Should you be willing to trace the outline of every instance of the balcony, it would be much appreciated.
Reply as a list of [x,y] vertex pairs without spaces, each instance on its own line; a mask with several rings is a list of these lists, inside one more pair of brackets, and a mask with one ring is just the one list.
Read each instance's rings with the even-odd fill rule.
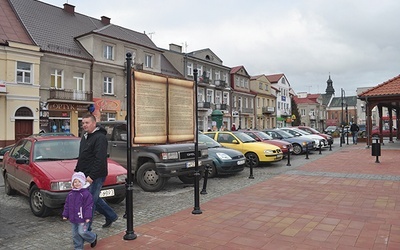
[[198,108],[201,109],[207,109],[211,108],[211,103],[209,102],[198,102]]
[[262,114],[273,114],[275,111],[275,107],[262,107]]
[[200,76],[202,77],[199,77],[199,83],[202,83],[209,84],[210,80],[209,77],[204,76]]
[[311,115],[309,116],[311,121],[315,121],[316,120],[316,116],[315,115]]
[[214,83],[216,87],[223,88],[227,87],[227,84],[225,80],[215,80]]
[[254,109],[252,108],[243,108],[242,106],[241,111],[241,113],[248,114],[253,114],[254,113]]
[[71,89],[50,89],[50,99],[64,100],[79,101],[92,101],[92,92],[84,91],[79,91]]
[[229,110],[229,105],[225,104],[215,104],[215,109],[220,110]]

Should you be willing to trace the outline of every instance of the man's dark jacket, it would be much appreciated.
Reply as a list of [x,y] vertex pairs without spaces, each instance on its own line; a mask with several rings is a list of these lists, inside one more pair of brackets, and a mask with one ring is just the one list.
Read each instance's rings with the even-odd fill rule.
[[105,177],[108,175],[107,160],[107,152],[108,142],[106,136],[107,132],[104,128],[100,127],[96,127],[93,133],[86,133],[82,136],[80,144],[79,155],[78,161],[75,170],[76,172],[80,171],[84,173],[86,176],[90,176],[91,179],[94,180],[101,177]]

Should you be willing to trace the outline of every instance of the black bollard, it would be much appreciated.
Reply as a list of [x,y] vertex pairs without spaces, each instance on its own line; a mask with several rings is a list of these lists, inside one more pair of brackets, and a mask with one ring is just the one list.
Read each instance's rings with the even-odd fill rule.
[[205,168],[205,171],[203,183],[203,187],[200,193],[201,194],[207,194],[206,187],[207,186],[208,174],[211,167],[208,164]]
[[305,159],[309,159],[308,154],[308,145],[306,145],[306,155]]
[[322,145],[320,140],[319,147],[319,154],[322,154]]
[[349,133],[347,128],[347,145],[349,145]]
[[333,143],[329,144],[329,151],[332,151],[332,144]]
[[250,164],[249,168],[250,166],[250,174],[249,179],[254,179],[253,172],[253,163],[251,160],[249,166]]
[[287,165],[285,166],[291,166],[290,159],[291,151],[290,153],[290,148],[288,149],[287,160]]

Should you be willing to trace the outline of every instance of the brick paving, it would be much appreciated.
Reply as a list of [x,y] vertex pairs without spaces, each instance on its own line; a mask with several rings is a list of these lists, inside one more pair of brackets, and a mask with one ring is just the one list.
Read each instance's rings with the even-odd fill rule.
[[192,208],[183,210],[162,218],[135,227],[137,239],[129,241],[123,241],[124,232],[98,240],[97,249],[302,249],[400,249],[400,204],[397,199],[400,193],[400,141],[382,146],[382,155],[379,159],[381,163],[376,163],[370,149],[365,148],[365,144],[349,145],[300,167],[244,188],[213,199],[201,204],[202,215],[192,215]]

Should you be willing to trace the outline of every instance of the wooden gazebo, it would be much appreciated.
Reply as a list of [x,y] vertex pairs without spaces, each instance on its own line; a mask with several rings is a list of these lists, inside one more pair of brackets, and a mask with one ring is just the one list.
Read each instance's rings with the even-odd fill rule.
[[[393,114],[395,114],[396,122],[397,126],[399,125],[400,107],[400,75],[369,89],[357,96],[360,100],[365,101],[366,105],[365,111],[366,113],[367,145],[371,145],[372,141],[372,109],[376,106],[378,107],[379,119],[379,129],[382,135],[383,122],[382,115],[382,108],[385,107],[388,109],[389,123],[389,127],[390,133],[389,142],[393,142]],[[395,137],[398,141],[400,138],[400,133],[398,128],[396,131]],[[380,139],[380,143],[383,143],[383,138],[381,134]]]

